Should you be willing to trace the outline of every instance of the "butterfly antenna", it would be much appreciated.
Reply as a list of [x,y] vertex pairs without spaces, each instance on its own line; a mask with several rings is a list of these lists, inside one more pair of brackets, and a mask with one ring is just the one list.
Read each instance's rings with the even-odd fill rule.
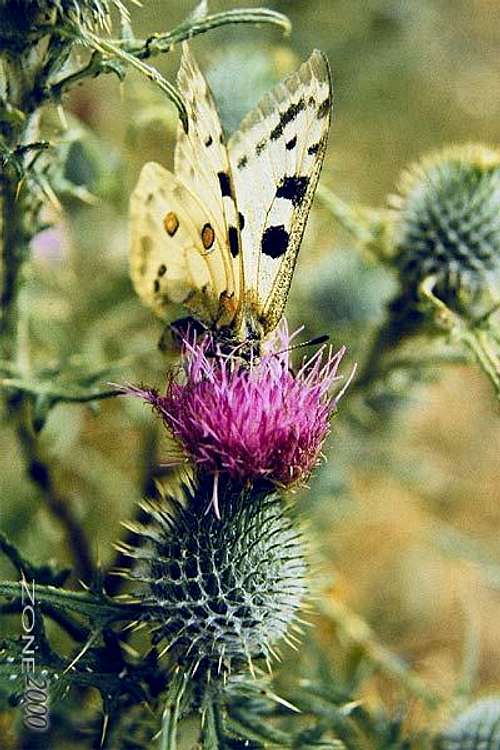
[[329,341],[330,338],[328,334],[324,334],[309,340],[292,345],[280,351],[274,353],[275,355],[279,355],[299,349],[312,346],[316,346],[321,345]]

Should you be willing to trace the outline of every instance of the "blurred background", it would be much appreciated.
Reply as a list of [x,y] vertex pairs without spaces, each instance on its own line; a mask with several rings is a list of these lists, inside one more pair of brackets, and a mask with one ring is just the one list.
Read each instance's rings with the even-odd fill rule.
[[[409,725],[438,724],[449,703],[433,711],[391,671],[389,653],[377,651],[377,643],[396,655],[435,693],[450,696],[500,690],[500,584],[499,421],[492,388],[476,368],[457,365],[437,369],[423,382],[413,384],[397,410],[377,412],[366,427],[346,396],[335,420],[324,463],[310,482],[310,490],[297,493],[292,500],[312,522],[308,531],[322,613],[313,615],[319,645],[336,673],[347,678],[361,650],[373,657],[374,674],[364,682],[364,696],[374,705],[394,709],[410,697]],[[423,154],[449,144],[471,141],[500,144],[500,4],[491,0],[291,0],[265,4],[290,16],[294,28],[289,38],[273,27],[227,26],[196,38],[192,47],[213,88],[227,134],[262,94],[318,47],[328,55],[334,74],[335,114],[322,181],[347,202],[383,208],[403,167]],[[157,346],[164,325],[137,300],[128,276],[127,201],[143,162],[152,159],[171,167],[176,123],[174,107],[150,84],[131,71],[123,84],[109,75],[82,84],[64,103],[66,127],[56,111],[46,111],[44,128],[65,158],[65,179],[82,188],[83,202],[60,194],[62,213],[53,208],[46,219],[54,225],[36,238],[22,296],[21,334],[37,367],[60,378],[59,372],[95,375],[95,381],[141,382],[162,387],[169,358]],[[96,558],[107,566],[116,556],[111,543],[124,534],[119,523],[135,515],[134,504],[151,490],[169,450],[164,433],[147,408],[131,399],[112,399],[92,404],[62,404],[52,409],[40,437],[58,492],[72,504]],[[396,284],[390,273],[360,253],[319,202],[312,210],[289,303],[289,316],[294,326],[305,323],[307,337],[328,333],[335,345],[347,344],[346,374],[364,355]],[[72,563],[64,532],[24,474],[10,426],[3,424],[0,450],[1,527],[33,560]],[[142,8],[131,7],[133,28],[138,38],[175,27],[192,9],[188,1],[147,0]],[[295,671],[307,677],[320,657],[309,636]],[[175,80],[179,49],[154,61],[169,80]],[[212,12],[244,4],[211,1]],[[364,641],[357,616],[372,628]],[[1,575],[12,578],[12,568],[2,562]]]

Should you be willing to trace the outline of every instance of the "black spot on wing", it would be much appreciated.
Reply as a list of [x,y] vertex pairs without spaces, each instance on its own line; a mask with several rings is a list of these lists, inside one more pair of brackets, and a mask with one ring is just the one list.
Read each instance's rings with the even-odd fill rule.
[[283,198],[292,202],[293,206],[297,206],[301,204],[304,199],[309,181],[308,176],[285,176],[282,180],[276,191],[276,198]]
[[202,229],[201,234],[202,243],[205,250],[210,250],[214,244],[215,238],[215,233],[213,228],[210,223],[205,223]]
[[222,197],[223,196],[232,197],[232,192],[230,179],[227,173],[223,172],[218,172],[217,174],[219,182]]
[[233,258],[237,257],[239,253],[239,237],[238,230],[233,226],[229,226],[228,231],[228,238],[230,250],[231,254]]
[[257,143],[255,150],[257,156],[259,156],[265,148],[266,144],[266,140],[264,139]]
[[307,151],[308,155],[316,155],[318,152],[320,145],[321,144],[318,142],[308,147]]
[[330,97],[327,97],[324,101],[319,104],[317,111],[317,119],[321,119],[328,115],[330,110],[331,104]]
[[205,141],[205,143],[204,141],[206,147],[210,147],[212,145],[213,141],[213,139],[211,135],[209,135]]
[[160,289],[160,284],[158,280],[159,279],[155,279],[153,285],[154,293],[158,293]]
[[248,157],[245,155],[244,155],[238,160],[237,164],[237,168],[240,170],[244,168],[247,165],[248,161]]
[[288,247],[289,235],[283,224],[276,226],[271,226],[266,229],[263,234],[261,244],[262,253],[274,259],[284,255]]
[[302,97],[297,103],[292,103],[285,111],[280,114],[279,121],[275,128],[270,132],[270,140],[276,140],[281,137],[287,124],[293,121],[297,117],[299,113],[305,109],[305,102]]
[[165,274],[167,270],[165,265],[163,264],[161,264],[158,269],[158,275],[159,277],[163,277]]
[[285,146],[287,151],[288,149],[289,151],[294,149],[297,143],[297,136],[295,135],[294,137],[287,142]]
[[238,212],[239,226],[240,230],[244,230],[243,229],[245,225],[245,220],[244,215],[240,212]]

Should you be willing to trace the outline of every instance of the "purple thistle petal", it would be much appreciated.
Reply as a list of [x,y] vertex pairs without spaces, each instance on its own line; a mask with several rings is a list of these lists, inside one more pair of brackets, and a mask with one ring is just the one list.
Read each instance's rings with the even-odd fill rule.
[[214,506],[217,511],[217,478],[221,471],[240,481],[251,481],[262,477],[284,486],[305,480],[319,460],[322,447],[330,428],[330,419],[345,388],[336,397],[328,393],[337,378],[338,366],[345,352],[345,346],[337,352],[322,347],[294,374],[291,370],[289,345],[292,338],[283,323],[262,356],[246,363],[238,353],[238,346],[229,357],[214,349],[214,342],[207,337],[199,344],[195,338],[185,342],[183,354],[183,380],[170,376],[164,396],[153,389],[124,386],[122,392],[141,398],[152,405],[188,457],[205,471],[214,474]]

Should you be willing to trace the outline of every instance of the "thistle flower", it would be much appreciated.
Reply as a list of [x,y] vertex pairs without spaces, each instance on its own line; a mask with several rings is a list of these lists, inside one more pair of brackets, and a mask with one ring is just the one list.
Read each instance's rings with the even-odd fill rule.
[[432,275],[436,278],[435,292],[450,308],[461,309],[477,299],[492,280],[492,274],[498,271],[500,258],[500,152],[478,145],[448,148],[417,163],[403,173],[398,194],[391,199],[394,215],[395,264],[398,270],[403,290],[400,301],[393,306],[395,311],[416,308],[419,298],[419,284]]
[[324,356],[322,349],[305,362],[296,374],[291,370],[290,353],[290,338],[284,326],[266,353],[247,362],[241,356],[241,346],[236,348],[228,355],[213,351],[213,342],[207,338],[201,342],[185,343],[183,359],[183,379],[171,375],[164,396],[154,390],[129,387],[124,391],[142,398],[155,408],[171,434],[189,458],[202,471],[218,477],[222,473],[242,483],[263,479],[284,486],[304,481],[318,461],[321,449],[330,428],[330,419],[343,392],[334,397],[328,393],[336,378],[337,369],[345,349]]
[[500,697],[489,697],[477,701],[456,717],[451,723],[437,738],[434,745],[437,750],[498,750],[500,746]]
[[164,497],[160,505],[144,504],[143,509],[149,517],[149,525],[133,528],[141,540],[139,548],[122,550],[138,560],[134,570],[125,575],[143,586],[135,594],[143,603],[141,621],[147,623],[154,634],[153,642],[164,643],[163,652],[170,653],[175,661],[193,674],[199,669],[213,677],[224,676],[238,668],[253,667],[253,659],[273,657],[275,643],[286,634],[306,593],[306,571],[301,538],[279,497],[253,489],[236,491],[230,481],[221,483],[221,520],[206,511],[210,508],[212,488],[206,476],[196,487],[184,486],[182,502]]

